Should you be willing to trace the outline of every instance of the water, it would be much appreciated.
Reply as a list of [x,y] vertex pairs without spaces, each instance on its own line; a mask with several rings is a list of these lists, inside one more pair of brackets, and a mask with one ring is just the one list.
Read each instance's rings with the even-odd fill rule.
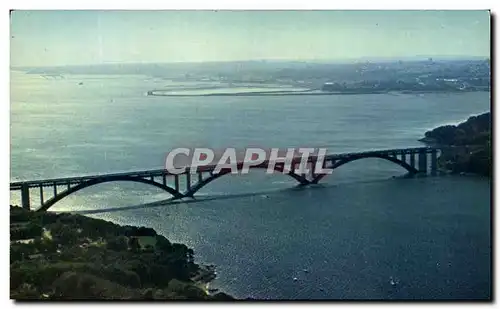
[[[213,285],[239,297],[314,299],[488,298],[491,294],[490,201],[490,181],[475,177],[433,177],[414,179],[390,179],[405,172],[402,168],[384,160],[368,159],[346,164],[324,179],[322,186],[300,190],[294,188],[294,180],[282,175],[265,175],[261,170],[242,176],[225,176],[202,189],[197,202],[151,207],[130,207],[125,210],[113,211],[122,207],[157,201],[170,197],[155,188],[133,183],[109,183],[83,190],[62,200],[50,210],[106,210],[92,215],[119,223],[150,226],[173,241],[182,242],[194,248],[199,261],[218,264],[218,277]],[[145,97],[147,90],[178,86],[168,82],[143,76],[69,76],[58,80],[12,72],[11,137],[11,180],[35,179],[163,167],[166,152],[177,147],[328,147],[331,152],[422,146],[418,141],[425,131],[440,125],[462,121],[471,115],[489,110],[489,92],[456,94],[251,97]],[[33,191],[32,203],[37,204],[36,195]],[[12,195],[14,204],[19,196]]]

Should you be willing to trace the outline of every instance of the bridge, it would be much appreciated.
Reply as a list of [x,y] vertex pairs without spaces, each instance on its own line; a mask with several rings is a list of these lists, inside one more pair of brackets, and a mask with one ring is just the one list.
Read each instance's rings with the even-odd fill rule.
[[[164,169],[85,176],[14,182],[10,183],[10,191],[21,191],[21,203],[23,208],[31,209],[30,190],[39,190],[40,207],[35,211],[45,211],[66,196],[88,187],[108,182],[123,181],[142,183],[157,187],[172,195],[172,199],[180,199],[194,196],[196,192],[217,178],[231,173],[230,169],[223,169],[216,173],[214,164],[198,167],[195,173],[187,166],[181,174],[173,174]],[[437,159],[438,149],[429,147],[421,147],[417,148],[395,149],[337,154],[331,154],[324,157],[323,168],[335,169],[350,162],[366,158],[380,158],[394,163],[407,170],[409,175],[421,174],[425,175],[429,173],[433,174],[437,173]],[[311,156],[308,160],[309,173],[307,175],[298,173],[299,158],[293,158],[291,170],[286,174],[293,178],[302,186],[316,184],[328,174],[315,172],[317,157]],[[273,170],[284,173],[284,162],[277,162]],[[53,192],[49,199],[44,200],[44,192],[46,187],[51,187]],[[270,161],[265,161],[258,165],[249,167],[253,169],[258,168],[267,169]],[[236,166],[241,170],[243,161]],[[182,189],[180,183],[181,176],[183,181]]]

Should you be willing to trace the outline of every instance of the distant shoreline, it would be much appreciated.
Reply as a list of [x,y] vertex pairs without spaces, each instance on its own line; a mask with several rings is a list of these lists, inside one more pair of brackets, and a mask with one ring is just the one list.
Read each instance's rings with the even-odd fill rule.
[[442,91],[390,91],[385,90],[381,91],[363,91],[341,92],[311,92],[316,90],[300,91],[280,91],[258,92],[247,92],[225,93],[217,93],[195,94],[181,94],[157,93],[157,92],[166,90],[151,90],[147,92],[147,96],[156,96],[179,97],[196,97],[219,96],[296,96],[307,95],[311,96],[332,95],[352,95],[375,94],[414,94],[437,93],[458,93],[481,92],[491,92],[488,90],[452,91],[448,90]]

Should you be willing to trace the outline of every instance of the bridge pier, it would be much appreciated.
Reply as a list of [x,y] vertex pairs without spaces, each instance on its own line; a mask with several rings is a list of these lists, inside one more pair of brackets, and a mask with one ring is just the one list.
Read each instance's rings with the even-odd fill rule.
[[431,175],[436,175],[437,173],[437,151],[436,149],[432,149],[431,156]]
[[310,174],[308,179],[314,179],[316,175],[316,169],[315,171],[317,160],[312,160],[310,163],[310,168],[309,170]]
[[191,173],[190,175],[191,171],[189,169],[186,174],[186,185],[187,191],[188,193],[191,189]]
[[419,154],[418,163],[419,167],[418,169],[420,173],[422,173],[426,174],[427,172],[427,153],[426,149],[422,149],[424,150],[419,150]]
[[23,184],[21,187],[21,198],[22,208],[29,210],[30,210],[30,200],[29,191],[29,187],[27,184]]
[[44,186],[40,185],[40,198],[41,204],[42,206],[44,202],[43,191],[43,187]]
[[178,193],[179,191],[179,176],[177,175],[174,176],[175,182],[175,189]]
[[[230,172],[225,171],[214,175],[214,168],[206,165],[207,169],[197,172],[198,176],[192,176],[189,166],[180,174],[172,174],[165,170],[156,170],[120,173],[101,175],[27,181],[14,182],[10,184],[10,191],[21,191],[21,206],[26,209],[30,209],[30,188],[39,189],[41,207],[36,211],[45,211],[60,200],[68,195],[87,187],[112,181],[129,181],[151,185],[166,191],[176,199],[194,195],[200,189],[211,181]],[[418,148],[394,149],[328,155],[322,160],[323,168],[335,169],[345,164],[359,159],[370,158],[378,158],[390,161],[403,167],[411,174],[436,174],[438,170],[438,150],[426,147]],[[326,174],[322,173],[320,167],[316,165],[316,158],[311,158],[306,165],[308,172],[297,174],[299,165],[298,156],[293,162],[291,171],[286,174],[295,179],[302,185],[317,184]],[[168,185],[167,177],[173,177],[175,182],[175,189]],[[275,165],[275,171],[283,172],[284,163]],[[44,202],[44,186],[49,189],[49,197]],[[186,184],[180,182],[181,175],[185,175]],[[255,168],[267,168],[261,164]],[[55,196],[50,195],[52,189]],[[188,188],[184,194],[184,188]],[[427,160],[431,160],[430,165]]]

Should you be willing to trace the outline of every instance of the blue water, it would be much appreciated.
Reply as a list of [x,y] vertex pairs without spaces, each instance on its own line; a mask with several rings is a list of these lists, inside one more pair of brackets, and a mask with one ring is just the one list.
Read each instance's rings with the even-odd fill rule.
[[[399,167],[383,160],[367,159],[346,164],[325,179],[321,186],[301,190],[295,189],[293,180],[281,175],[265,175],[261,170],[242,176],[225,176],[202,189],[197,202],[149,207],[131,207],[117,211],[121,207],[160,201],[170,196],[154,188],[131,183],[109,183],[83,190],[62,200],[50,210],[104,210],[93,216],[124,224],[151,226],[173,241],[183,242],[194,248],[198,261],[217,264],[218,277],[212,285],[240,297],[295,299],[384,299],[487,298],[491,296],[490,199],[490,181],[484,178],[451,176],[410,179],[391,179],[405,172]],[[177,147],[305,147],[327,147],[333,152],[420,146],[419,140],[424,132],[439,125],[463,121],[471,115],[490,110],[489,93],[481,92],[457,94],[248,97],[158,97],[144,96],[148,90],[169,86],[168,82],[143,76],[67,76],[63,79],[46,79],[12,71],[11,96],[11,180],[34,179],[155,168],[162,168],[167,151]],[[36,192],[32,192],[32,205],[39,203]],[[12,194],[12,203],[18,203],[18,195]]]

